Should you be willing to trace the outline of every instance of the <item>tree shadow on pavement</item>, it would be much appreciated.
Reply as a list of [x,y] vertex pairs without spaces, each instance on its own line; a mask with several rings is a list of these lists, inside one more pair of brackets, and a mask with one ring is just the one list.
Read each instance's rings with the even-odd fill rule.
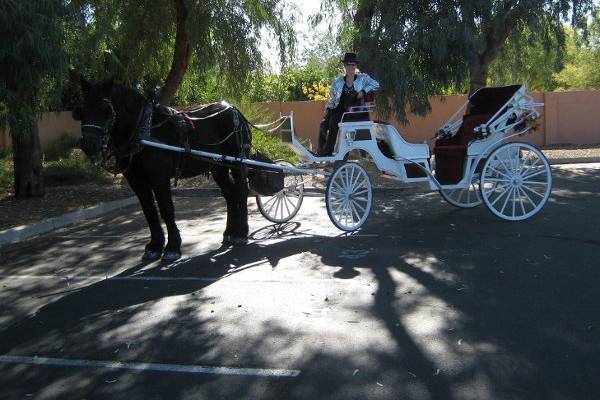
[[[600,389],[596,371],[600,360],[600,320],[595,306],[600,303],[597,228],[589,221],[600,217],[599,207],[575,214],[568,197],[577,197],[577,202],[597,204],[598,177],[558,172],[555,184],[556,193],[544,212],[525,224],[509,224],[494,218],[482,208],[466,211],[452,209],[430,194],[380,199],[371,221],[358,235],[326,236],[313,234],[300,223],[267,226],[254,232],[249,246],[216,249],[194,255],[171,266],[130,263],[111,279],[99,281],[66,294],[0,334],[0,354],[38,354],[42,356],[203,365],[236,365],[240,359],[245,367],[285,366],[303,371],[295,379],[159,374],[151,372],[127,373],[99,370],[63,372],[49,369],[43,385],[34,369],[21,366],[4,366],[1,381],[9,398],[23,396],[23,391],[3,383],[19,381],[21,387],[39,387],[40,398],[84,397],[88,398],[327,399],[593,399]],[[344,293],[334,293],[322,307],[332,310],[329,319],[319,326],[309,317],[301,321],[292,309],[284,316],[267,313],[263,320],[236,307],[236,292],[229,292],[227,299],[212,299],[211,285],[266,266],[274,270],[292,268],[302,276],[344,281]],[[590,179],[592,186],[577,183],[577,178]],[[190,278],[172,284],[171,277]],[[269,300],[285,302],[274,294]],[[126,336],[131,342],[114,342]]]

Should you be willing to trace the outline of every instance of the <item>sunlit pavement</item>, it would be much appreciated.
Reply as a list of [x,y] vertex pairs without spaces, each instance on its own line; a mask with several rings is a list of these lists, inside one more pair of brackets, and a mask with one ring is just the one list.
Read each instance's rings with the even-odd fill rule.
[[176,198],[177,215],[184,240],[184,258],[173,265],[139,262],[147,234],[141,211],[134,207],[24,243],[0,249],[0,399],[530,399],[600,399],[600,289],[600,164],[554,167],[554,192],[544,211],[522,224],[500,221],[482,206],[471,210],[459,210],[445,203],[437,193],[406,191],[375,192],[374,210],[361,232],[345,236],[330,223],[322,198],[306,198],[298,216],[290,223],[275,227],[262,218],[251,200],[251,243],[234,249],[220,247],[225,213],[223,199],[192,196]]

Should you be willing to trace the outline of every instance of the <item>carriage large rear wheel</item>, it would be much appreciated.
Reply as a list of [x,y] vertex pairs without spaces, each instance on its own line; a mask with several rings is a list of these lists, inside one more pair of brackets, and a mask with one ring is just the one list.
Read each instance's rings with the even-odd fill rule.
[[[259,211],[269,221],[275,223],[284,223],[290,221],[298,212],[303,202],[304,190],[303,176],[299,175],[286,175],[284,179],[284,189],[272,196],[267,196],[257,195],[256,200]],[[274,164],[291,167],[294,167],[294,165],[284,160],[277,160]]]
[[353,231],[359,229],[368,218],[372,204],[372,187],[369,176],[365,168],[354,162],[343,162],[333,173],[329,178],[326,191],[326,203],[328,214],[333,224],[338,228],[345,231]]
[[480,187],[483,200],[490,211],[500,218],[511,221],[517,221],[527,219],[538,213],[545,205],[550,195],[552,188],[552,174],[550,166],[546,158],[541,151],[534,146],[527,143],[515,142],[502,145],[491,153],[482,170]]

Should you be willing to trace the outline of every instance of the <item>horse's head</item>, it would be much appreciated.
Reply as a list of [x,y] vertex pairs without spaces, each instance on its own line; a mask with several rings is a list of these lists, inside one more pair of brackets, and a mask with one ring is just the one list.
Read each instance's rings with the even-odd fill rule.
[[112,130],[116,121],[116,113],[111,99],[111,95],[113,87],[113,81],[101,82],[90,82],[81,76],[81,84],[84,100],[82,105],[74,109],[72,114],[74,119],[81,121],[81,129],[82,133],[81,144],[82,149],[94,164],[102,161],[102,152],[106,147]]

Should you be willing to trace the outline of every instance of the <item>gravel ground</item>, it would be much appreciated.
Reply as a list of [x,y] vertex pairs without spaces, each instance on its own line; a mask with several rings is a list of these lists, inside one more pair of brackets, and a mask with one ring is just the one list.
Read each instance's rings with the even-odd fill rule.
[[[0,197],[0,231],[23,225],[28,225],[48,218],[57,216],[101,203],[133,196],[131,189],[119,179],[110,185],[103,185],[87,184],[76,186],[50,187],[46,189],[46,194],[43,198],[17,199],[11,196]],[[543,147],[543,151],[550,161],[572,159],[580,163],[582,159],[595,160],[600,159],[600,144],[580,146],[572,145],[555,145]],[[375,187],[402,187],[400,182],[382,177],[372,164],[368,163],[366,165]],[[177,188],[217,188],[214,182],[204,177],[180,180]],[[325,179],[317,177],[307,186],[325,187]]]
[[542,147],[542,151],[550,161],[559,159],[563,160],[570,159],[600,158],[600,144],[593,145],[548,145]]

